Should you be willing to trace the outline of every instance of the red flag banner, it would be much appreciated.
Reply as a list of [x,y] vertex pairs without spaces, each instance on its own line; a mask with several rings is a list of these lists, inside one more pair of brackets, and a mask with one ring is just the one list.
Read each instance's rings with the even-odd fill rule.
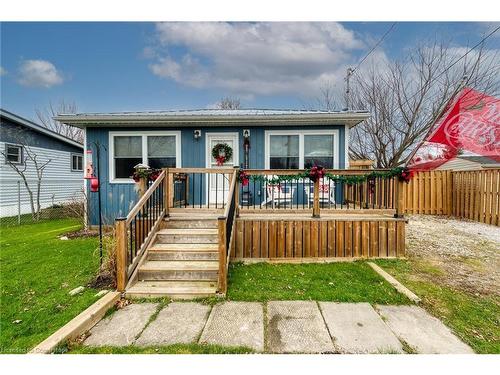
[[490,158],[500,163],[500,100],[469,88],[464,88],[433,127],[426,140],[421,144],[409,163],[410,168],[416,170],[427,170],[434,169],[463,152],[466,152]]

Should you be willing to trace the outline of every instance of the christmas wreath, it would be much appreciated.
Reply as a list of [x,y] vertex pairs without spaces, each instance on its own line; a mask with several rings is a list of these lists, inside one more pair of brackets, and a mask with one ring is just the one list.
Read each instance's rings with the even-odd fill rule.
[[231,159],[233,151],[231,147],[225,143],[217,143],[212,149],[212,157],[215,159],[218,166],[222,166],[226,161]]

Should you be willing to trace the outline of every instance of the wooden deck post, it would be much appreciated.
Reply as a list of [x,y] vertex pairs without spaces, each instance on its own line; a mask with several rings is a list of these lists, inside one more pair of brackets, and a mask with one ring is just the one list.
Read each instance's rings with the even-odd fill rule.
[[172,207],[174,207],[173,203],[174,189],[174,183],[173,179],[174,173],[168,173],[167,177],[166,175],[167,183],[167,204],[168,206],[172,205]]
[[169,197],[169,191],[170,187],[169,186],[169,168],[165,168],[167,169],[164,169],[165,175],[163,182],[163,196],[165,212],[165,216],[169,216],[169,202],[170,204]]
[[403,185],[406,183],[398,178],[397,177],[395,193],[396,206],[396,210],[395,217],[400,218],[404,217],[405,210],[404,193],[405,186]]
[[218,220],[218,243],[219,261],[218,284],[218,293],[225,294],[227,290],[227,285],[226,264],[227,260],[226,239],[226,218],[221,216]]
[[138,190],[139,200],[144,195],[147,189],[147,178],[140,178],[140,179],[138,182]]
[[125,289],[127,281],[127,249],[126,245],[127,241],[126,222],[126,218],[117,218],[115,222],[116,256],[116,274],[117,290],[122,293]]
[[315,182],[314,180],[314,186],[313,205],[313,217],[318,218],[320,217],[320,211],[319,192],[319,180],[318,178]]
[[240,182],[239,181],[240,169],[237,165],[235,168],[236,173],[235,176],[236,179],[234,196],[235,200],[235,213],[236,217],[239,217],[240,212],[239,201],[239,195],[240,191],[239,186]]

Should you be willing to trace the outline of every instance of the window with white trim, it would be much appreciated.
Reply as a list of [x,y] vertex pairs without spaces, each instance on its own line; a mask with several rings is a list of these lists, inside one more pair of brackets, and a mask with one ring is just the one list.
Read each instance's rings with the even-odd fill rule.
[[134,167],[138,164],[144,164],[154,168],[158,168],[175,167],[180,165],[180,133],[176,132],[156,132],[152,133],[142,132],[138,133],[128,132],[110,132],[110,143],[111,147],[110,158],[110,173],[111,181],[120,182],[129,182],[134,171]]
[[19,145],[7,144],[5,144],[5,157],[6,163],[9,162],[16,164],[22,164],[23,162],[23,147]]
[[328,169],[333,169],[338,168],[338,130],[305,130],[295,131],[278,130],[274,131],[266,131],[266,169],[301,169],[310,168],[315,165],[322,166]]
[[83,155],[81,154],[71,154],[71,170],[77,172],[79,172],[83,171]]
[[269,163],[270,169],[299,169],[299,135],[270,135],[269,140],[270,140],[269,147]]
[[304,135],[304,168],[310,168],[315,165],[322,166],[328,169],[334,169],[334,135],[322,134],[324,135]]

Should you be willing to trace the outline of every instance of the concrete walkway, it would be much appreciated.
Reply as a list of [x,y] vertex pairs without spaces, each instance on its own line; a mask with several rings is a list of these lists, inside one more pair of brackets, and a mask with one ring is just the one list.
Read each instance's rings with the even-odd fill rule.
[[91,331],[84,344],[90,346],[122,346],[126,345],[153,346],[186,343],[215,344],[225,346],[245,346],[258,352],[279,353],[404,353],[403,344],[413,352],[422,353],[473,353],[470,347],[463,343],[439,320],[431,316],[424,310],[416,306],[372,306],[367,303],[347,303],[300,301],[273,301],[266,304],[254,302],[223,302],[212,307],[194,302],[173,302],[162,308],[159,304],[149,303],[131,304],[100,321]]

